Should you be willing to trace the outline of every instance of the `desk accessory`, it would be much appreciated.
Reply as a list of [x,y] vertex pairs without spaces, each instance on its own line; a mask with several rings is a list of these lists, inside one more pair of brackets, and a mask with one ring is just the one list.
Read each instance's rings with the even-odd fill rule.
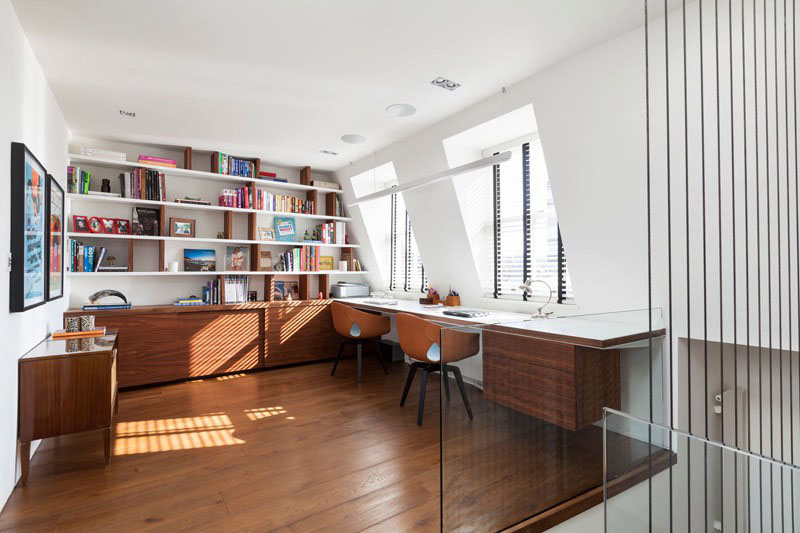
[[518,287],[529,295],[533,295],[532,285],[535,283],[540,283],[547,287],[549,294],[547,301],[542,305],[537,308],[537,313],[533,314],[532,317],[538,319],[546,318],[553,313],[552,312],[544,313],[543,310],[552,300],[553,292],[549,284],[544,281],[539,279],[533,280],[529,278],[523,284]]

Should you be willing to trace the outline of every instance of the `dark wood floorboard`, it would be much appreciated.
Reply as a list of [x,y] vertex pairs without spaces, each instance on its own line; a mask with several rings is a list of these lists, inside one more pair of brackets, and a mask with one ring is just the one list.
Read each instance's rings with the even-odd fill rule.
[[[0,516],[0,530],[170,530],[227,531],[231,530],[328,531],[438,531],[440,515],[439,379],[430,379],[423,427],[416,426],[419,376],[404,408],[398,407],[407,368],[396,364],[387,377],[375,361],[366,360],[363,385],[357,385],[354,360],[344,360],[331,378],[329,362],[121,392],[111,467],[103,467],[102,433],[84,433],[44,441],[32,462],[28,487],[15,490]],[[483,400],[478,388],[468,387],[475,420],[468,420],[453,380],[451,401],[445,405],[444,449],[445,525],[448,530],[494,531],[503,528],[601,484],[601,438],[598,427],[572,433]],[[626,441],[631,457],[641,458],[641,449]]]

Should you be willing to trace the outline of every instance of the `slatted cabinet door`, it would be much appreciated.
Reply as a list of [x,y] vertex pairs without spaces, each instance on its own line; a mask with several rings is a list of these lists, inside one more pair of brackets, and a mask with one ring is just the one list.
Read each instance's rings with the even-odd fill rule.
[[340,339],[333,326],[330,302],[323,300],[288,302],[279,306],[272,306],[267,309],[265,324],[265,366],[271,366],[316,360],[335,357]]
[[263,310],[250,311],[219,311],[182,313],[178,315],[180,334],[179,346],[180,352],[188,354],[188,377],[194,377],[246,370],[260,367],[260,355]]

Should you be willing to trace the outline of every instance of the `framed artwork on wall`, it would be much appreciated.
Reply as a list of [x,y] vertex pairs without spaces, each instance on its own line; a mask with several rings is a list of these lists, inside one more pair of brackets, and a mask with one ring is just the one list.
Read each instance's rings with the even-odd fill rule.
[[11,143],[11,242],[12,264],[10,290],[10,312],[21,312],[45,304],[47,293],[47,221],[46,186],[47,173],[45,168],[23,143]]
[[64,191],[52,175],[47,174],[48,187],[47,192],[48,202],[47,218],[49,222],[48,243],[48,280],[47,297],[48,301],[59,299],[64,295],[64,277],[63,273],[64,265],[65,222],[64,217]]

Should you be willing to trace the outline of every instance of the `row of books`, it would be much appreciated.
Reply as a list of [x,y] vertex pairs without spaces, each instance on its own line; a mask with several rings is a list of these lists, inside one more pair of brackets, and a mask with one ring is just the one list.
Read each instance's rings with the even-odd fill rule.
[[141,153],[138,158],[138,163],[143,164],[161,166],[172,168],[177,168],[177,161],[173,159],[164,158],[142,155]]
[[320,271],[320,247],[316,246],[302,246],[282,253],[285,268],[287,272],[313,272]]
[[287,195],[275,194],[261,190],[256,190],[256,209],[283,212],[302,214],[314,214],[314,202],[296,197]]
[[211,157],[216,157],[218,165],[218,173],[228,175],[243,177],[255,177],[256,175],[255,163],[253,161],[235,157],[224,153],[217,152]]
[[67,189],[68,193],[89,194],[89,187],[91,179],[91,173],[81,169],[80,167],[68,166],[67,169]]
[[133,305],[129,302],[119,302],[121,303],[105,304],[87,304],[82,306],[82,311],[92,311],[111,310],[115,310],[130,309]]
[[224,284],[218,279],[209,282],[203,288],[203,294],[202,303],[214,305],[236,303],[243,303],[248,301],[249,283],[249,278],[245,275],[224,276]]
[[329,222],[331,223],[319,224],[316,226],[321,242],[325,244],[333,244],[342,245],[346,244],[345,233],[346,235],[345,222]]
[[222,189],[218,197],[218,206],[250,209],[251,200],[251,187],[246,186],[235,189]]
[[123,196],[129,198],[160,201],[166,201],[167,197],[166,188],[165,174],[151,169],[137,169],[135,171],[120,174],[121,188]]
[[127,156],[125,152],[121,152],[109,150],[94,148],[81,147],[80,152],[81,155],[89,157],[93,157],[117,161],[127,161]]
[[[172,304],[175,306],[193,306],[208,305],[210,304],[201,298],[192,297],[187,298],[179,298]],[[206,287],[203,288],[206,289]]]
[[127,267],[121,266],[103,266],[102,262],[106,255],[108,250],[104,247],[100,247],[85,245],[81,242],[74,239],[70,241],[70,261],[68,266],[70,272],[93,272],[116,271],[127,271]]

